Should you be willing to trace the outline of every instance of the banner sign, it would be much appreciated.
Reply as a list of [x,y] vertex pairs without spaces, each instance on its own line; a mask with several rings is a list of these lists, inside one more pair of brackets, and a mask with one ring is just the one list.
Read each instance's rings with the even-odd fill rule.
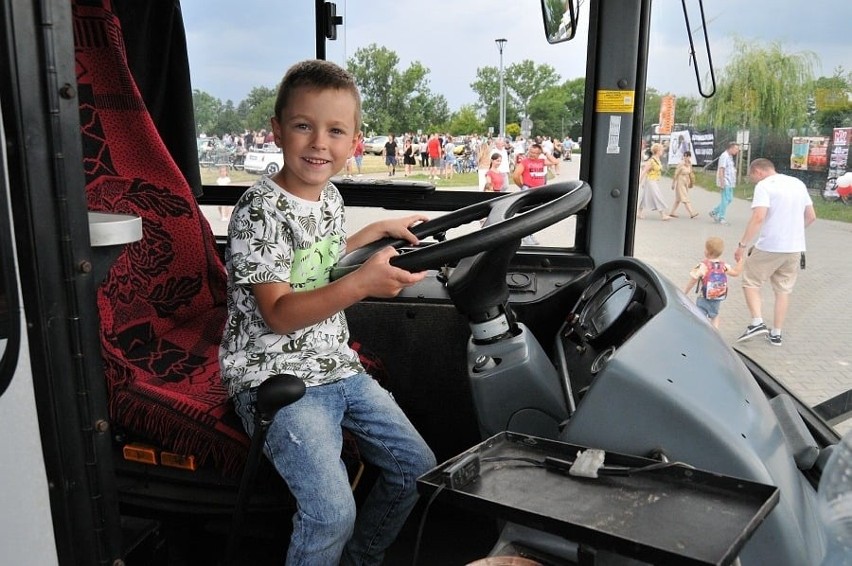
[[691,143],[693,148],[692,152],[694,160],[694,164],[699,167],[704,167],[714,161],[715,134],[713,130],[707,131],[698,131],[696,130],[691,132]]
[[792,150],[790,160],[790,168],[794,170],[811,171],[820,171],[828,169],[828,137],[818,136],[814,137],[792,137]]

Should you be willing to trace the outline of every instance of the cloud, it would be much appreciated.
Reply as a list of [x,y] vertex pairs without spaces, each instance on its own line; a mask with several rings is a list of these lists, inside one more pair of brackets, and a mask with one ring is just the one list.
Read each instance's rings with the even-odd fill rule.
[[[428,78],[433,92],[445,96],[453,110],[477,100],[469,85],[475,80],[477,68],[499,66],[499,54],[494,39],[507,38],[503,54],[504,67],[528,59],[553,66],[564,81],[585,76],[588,2],[584,2],[577,39],[553,46],[545,40],[538,1],[436,0],[425,4],[395,0],[337,0],[337,12],[344,17],[345,27],[339,30],[338,41],[328,43],[327,58],[342,64],[359,49],[374,43],[397,52],[401,69],[418,60],[431,71]],[[276,3],[260,0],[242,0],[237,4],[223,0],[184,0],[182,7],[186,23],[194,87],[221,99],[240,102],[254,86],[274,87],[291,63],[315,56],[313,3],[288,1]],[[823,22],[828,13],[832,22],[852,22],[852,1],[833,0],[808,9],[772,0],[714,0],[705,4],[713,62],[718,74],[731,56],[734,36],[750,42],[780,42],[786,52],[815,51],[822,62],[814,74],[830,76],[838,65],[852,72],[852,50],[847,32],[830,30]],[[661,91],[688,96],[698,96],[680,2],[655,2],[652,11],[647,85]],[[687,0],[693,29],[700,23],[696,0]],[[695,33],[696,48],[703,47],[703,37]],[[709,66],[700,60],[701,70]]]

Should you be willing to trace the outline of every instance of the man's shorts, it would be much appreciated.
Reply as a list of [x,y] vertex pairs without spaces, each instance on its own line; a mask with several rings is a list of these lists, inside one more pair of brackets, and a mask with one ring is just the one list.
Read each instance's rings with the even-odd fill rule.
[[387,155],[385,159],[385,163],[387,166],[391,166],[391,165],[395,166],[397,164],[397,160],[396,156],[388,155]]
[[799,270],[800,252],[783,253],[779,252],[768,252],[754,248],[744,263],[743,278],[743,287],[760,288],[768,279],[771,283],[773,290],[778,293],[791,293],[796,282]]

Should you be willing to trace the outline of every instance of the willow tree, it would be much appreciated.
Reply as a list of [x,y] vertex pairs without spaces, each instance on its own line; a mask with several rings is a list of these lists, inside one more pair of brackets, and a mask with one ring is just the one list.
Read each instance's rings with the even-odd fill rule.
[[717,76],[717,88],[715,96],[705,101],[701,117],[702,122],[721,128],[764,128],[777,131],[784,131],[805,126],[808,120],[808,108],[814,65],[818,58],[813,52],[785,53],[779,44],[775,43],[765,46],[750,44],[738,39],[734,43],[734,55],[726,66]]

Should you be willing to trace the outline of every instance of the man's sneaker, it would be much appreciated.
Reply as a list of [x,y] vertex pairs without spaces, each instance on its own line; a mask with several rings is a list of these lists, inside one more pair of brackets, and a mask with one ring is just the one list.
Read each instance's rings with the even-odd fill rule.
[[717,221],[718,215],[714,208],[713,210],[709,211],[709,216],[715,221]]
[[717,221],[718,224],[722,225],[729,226],[730,224],[727,220],[723,218],[719,218]]
[[756,325],[749,325],[743,333],[737,338],[736,342],[741,342],[752,338],[755,336],[762,334],[766,334],[769,332],[767,327],[764,322]]
[[771,334],[768,335],[768,339],[771,345],[776,346],[781,346],[782,344],[782,335],[778,334],[777,335],[769,333]]

